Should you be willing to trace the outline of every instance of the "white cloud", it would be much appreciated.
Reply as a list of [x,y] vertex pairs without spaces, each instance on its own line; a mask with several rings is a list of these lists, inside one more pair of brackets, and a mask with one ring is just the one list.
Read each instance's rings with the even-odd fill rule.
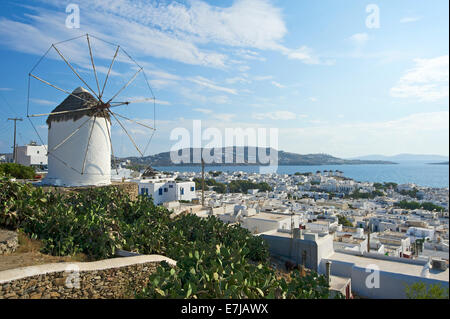
[[317,98],[313,97],[309,97],[309,100],[312,102],[316,102],[319,100]]
[[302,128],[280,128],[279,134],[288,138],[280,138],[280,148],[302,153],[313,153],[322,152],[332,154],[336,156],[347,157],[376,153],[387,154],[409,153],[413,150],[419,150],[424,153],[448,154],[449,111],[442,112],[418,113],[393,120],[381,122],[364,122],[344,124],[334,124],[330,130],[330,124],[325,124]]
[[448,97],[449,85],[449,58],[448,54],[443,56],[429,59],[414,59],[415,66],[407,71],[390,91],[391,96],[399,98],[415,98],[421,101],[436,101]]
[[270,82],[273,83],[271,84],[278,88],[285,88],[285,86],[275,81]]
[[[159,58],[169,59],[189,64],[221,68],[229,66],[229,55],[220,52],[225,46],[237,48],[234,53],[244,59],[265,61],[255,50],[268,50],[277,51],[291,58],[310,64],[315,64],[320,61],[312,54],[312,49],[303,46],[296,50],[287,48],[281,44],[287,32],[281,8],[276,7],[268,0],[235,0],[229,7],[215,6],[199,0],[188,1],[184,3],[173,2],[167,3],[154,1],[134,0],[99,0],[94,2],[90,0],[77,0],[81,10],[82,29],[77,31],[93,33],[108,40],[125,46],[142,57],[148,55]],[[74,31],[64,27],[66,16],[64,12],[66,3],[54,0],[38,0],[43,3],[53,5],[57,10],[27,7],[37,13],[27,16],[27,23],[1,18],[0,23],[0,41],[18,51],[36,54],[43,53],[50,43],[73,37]],[[222,49],[207,50],[205,46],[212,43],[218,44]],[[248,70],[248,66],[242,66],[241,70]]]
[[369,39],[369,35],[366,33],[357,33],[353,35],[349,38],[356,46],[362,46],[365,44],[366,44]]
[[195,108],[192,110],[205,114],[211,114],[212,112],[212,110],[208,109],[199,108]]
[[408,23],[415,22],[421,20],[421,18],[419,17],[405,17],[401,19],[400,22],[401,23]]
[[239,76],[237,77],[229,78],[224,81],[228,84],[242,83],[240,84],[248,84],[252,82],[248,79],[243,77],[239,77]]
[[204,94],[202,94],[190,88],[185,87],[181,87],[179,90],[179,94],[180,94],[185,98],[190,101],[194,102],[196,104],[211,104],[209,103],[218,104],[225,104],[229,103],[229,97],[226,95],[218,95],[208,96]]
[[43,99],[39,99],[33,98],[29,100],[37,104],[49,106],[51,106],[49,105],[56,106],[60,103],[56,103],[56,102]]
[[306,46],[303,46],[295,50],[293,50],[285,48],[284,47],[282,51],[289,57],[287,58],[299,60],[306,64],[318,64],[322,63],[319,58],[314,54],[312,49]]
[[269,80],[273,79],[273,76],[267,75],[269,76],[255,76],[253,79],[256,81],[262,81]]
[[249,60],[265,61],[267,60],[263,57],[261,57],[259,53],[251,50],[240,49],[242,50],[238,50],[236,53],[238,56],[243,58]]
[[221,113],[217,114],[213,114],[212,117],[218,120],[227,122],[231,121],[235,116],[236,118],[236,114],[224,113]]
[[236,95],[237,93],[235,89],[228,88],[217,85],[212,81],[203,77],[199,76],[195,76],[197,77],[188,78],[188,80],[201,86],[203,86],[213,90],[219,91],[231,94]]
[[260,113],[254,113],[252,117],[257,120],[262,120],[266,119],[275,120],[293,120],[297,118],[297,116],[295,113],[288,111],[272,111],[274,112]]

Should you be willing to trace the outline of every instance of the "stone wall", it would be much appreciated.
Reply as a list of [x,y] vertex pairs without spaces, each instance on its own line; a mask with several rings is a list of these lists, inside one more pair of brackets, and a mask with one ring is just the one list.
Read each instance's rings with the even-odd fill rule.
[[17,249],[18,245],[18,236],[17,232],[13,231],[9,231],[0,229],[0,255],[2,255],[12,253]]
[[130,197],[130,199],[134,200],[137,199],[138,195],[138,184],[134,182],[112,182],[112,185],[121,188],[126,194],[127,192]]
[[0,272],[0,299],[43,299],[106,298],[110,299],[121,298],[133,298],[135,291],[139,291],[146,286],[150,276],[162,261],[166,261],[170,266],[175,266],[176,262],[168,258],[158,255],[142,255],[133,257],[116,258],[94,262],[66,263],[57,263],[12,269]]

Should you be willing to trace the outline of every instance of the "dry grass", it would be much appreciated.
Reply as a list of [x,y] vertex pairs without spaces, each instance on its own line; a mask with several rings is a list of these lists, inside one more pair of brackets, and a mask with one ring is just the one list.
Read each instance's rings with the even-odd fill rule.
[[34,240],[26,236],[23,232],[19,231],[18,234],[18,238],[19,246],[15,253],[18,253],[39,252],[42,246],[41,242],[37,240]]
[[79,254],[72,256],[54,256],[43,254],[39,251],[42,247],[42,243],[38,240],[31,239],[24,233],[19,231],[18,234],[19,246],[15,253],[0,256],[0,271],[17,268],[51,263],[66,262],[81,262],[88,261],[88,257],[83,254]]

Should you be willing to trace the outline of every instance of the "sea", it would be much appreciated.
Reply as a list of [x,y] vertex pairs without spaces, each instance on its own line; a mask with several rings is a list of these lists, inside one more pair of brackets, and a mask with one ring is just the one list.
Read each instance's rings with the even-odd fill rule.
[[[349,165],[331,165],[309,166],[280,166],[269,171],[281,174],[289,174],[321,171],[328,170],[337,170],[342,171],[344,176],[348,177],[360,182],[393,182],[398,184],[413,183],[420,186],[438,188],[449,188],[449,165],[438,165],[421,162],[407,161],[396,164],[371,164]],[[253,166],[219,166],[205,165],[205,171],[215,171],[232,172],[241,171],[251,173],[263,173],[268,171],[267,167]],[[153,167],[160,171],[197,172],[201,172],[201,166],[175,166]]]

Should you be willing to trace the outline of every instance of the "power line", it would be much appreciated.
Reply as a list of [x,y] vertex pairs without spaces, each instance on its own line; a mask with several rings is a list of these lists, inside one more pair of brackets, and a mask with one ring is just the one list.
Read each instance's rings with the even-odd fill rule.
[[4,101],[7,106],[14,116],[18,117],[18,115],[16,111],[14,111],[14,110],[7,100],[1,92],[0,90],[0,95]]

